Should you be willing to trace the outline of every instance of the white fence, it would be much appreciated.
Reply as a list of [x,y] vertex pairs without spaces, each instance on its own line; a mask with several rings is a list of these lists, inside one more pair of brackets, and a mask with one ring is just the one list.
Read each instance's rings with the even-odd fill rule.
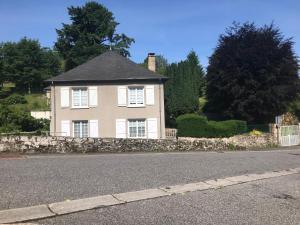
[[290,146],[299,145],[299,126],[297,125],[292,125],[290,126],[280,126],[279,129],[279,144],[282,146]]
[[165,131],[165,135],[167,139],[175,139],[177,135],[177,129],[166,128]]

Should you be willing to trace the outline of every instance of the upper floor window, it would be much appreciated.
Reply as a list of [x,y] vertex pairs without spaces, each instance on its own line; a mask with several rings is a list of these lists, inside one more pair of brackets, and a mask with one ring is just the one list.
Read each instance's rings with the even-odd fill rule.
[[72,91],[72,106],[75,108],[88,107],[88,89],[86,88],[74,88]]
[[143,106],[144,104],[144,88],[142,87],[129,87],[128,90],[128,102],[129,106]]

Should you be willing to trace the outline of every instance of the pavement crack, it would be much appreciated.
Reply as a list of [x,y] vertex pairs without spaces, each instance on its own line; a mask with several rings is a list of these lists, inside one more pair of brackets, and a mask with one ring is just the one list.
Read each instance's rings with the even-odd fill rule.
[[60,215],[58,214],[51,209],[49,204],[46,204],[46,206],[50,212],[57,216]]
[[111,194],[112,197],[118,201],[124,204],[124,203],[128,203],[127,202],[122,200],[118,198],[113,194]]

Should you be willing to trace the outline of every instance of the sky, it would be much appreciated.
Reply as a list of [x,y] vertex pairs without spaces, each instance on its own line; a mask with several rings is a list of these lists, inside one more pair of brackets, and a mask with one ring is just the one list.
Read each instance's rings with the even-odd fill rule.
[[[177,62],[185,59],[188,53],[192,50],[196,51],[203,66],[207,66],[209,57],[212,53],[218,42],[219,35],[225,32],[225,29],[231,25],[233,21],[242,23],[247,21],[254,22],[259,26],[273,22],[278,26],[286,38],[292,37],[295,43],[294,47],[296,54],[300,57],[300,0],[184,0],[108,0],[97,1],[114,13],[115,19],[121,24],[117,27],[117,31],[135,39],[135,43],[130,47],[131,61],[142,62],[150,51],[164,56],[170,62]],[[57,37],[55,29],[60,29],[63,23],[70,23],[67,6],[83,6],[86,0],[0,0],[0,41],[17,41],[24,36],[39,40],[43,47],[53,47]]]

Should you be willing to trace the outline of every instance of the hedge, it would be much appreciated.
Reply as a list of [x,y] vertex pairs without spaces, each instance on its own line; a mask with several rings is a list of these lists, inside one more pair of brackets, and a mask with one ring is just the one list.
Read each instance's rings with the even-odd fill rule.
[[176,120],[178,132],[178,136],[187,137],[205,137],[209,138],[220,137],[228,137],[247,132],[247,125],[245,121],[237,120],[229,120],[217,122],[215,121],[208,121],[206,117],[195,114],[186,114],[178,117]]

